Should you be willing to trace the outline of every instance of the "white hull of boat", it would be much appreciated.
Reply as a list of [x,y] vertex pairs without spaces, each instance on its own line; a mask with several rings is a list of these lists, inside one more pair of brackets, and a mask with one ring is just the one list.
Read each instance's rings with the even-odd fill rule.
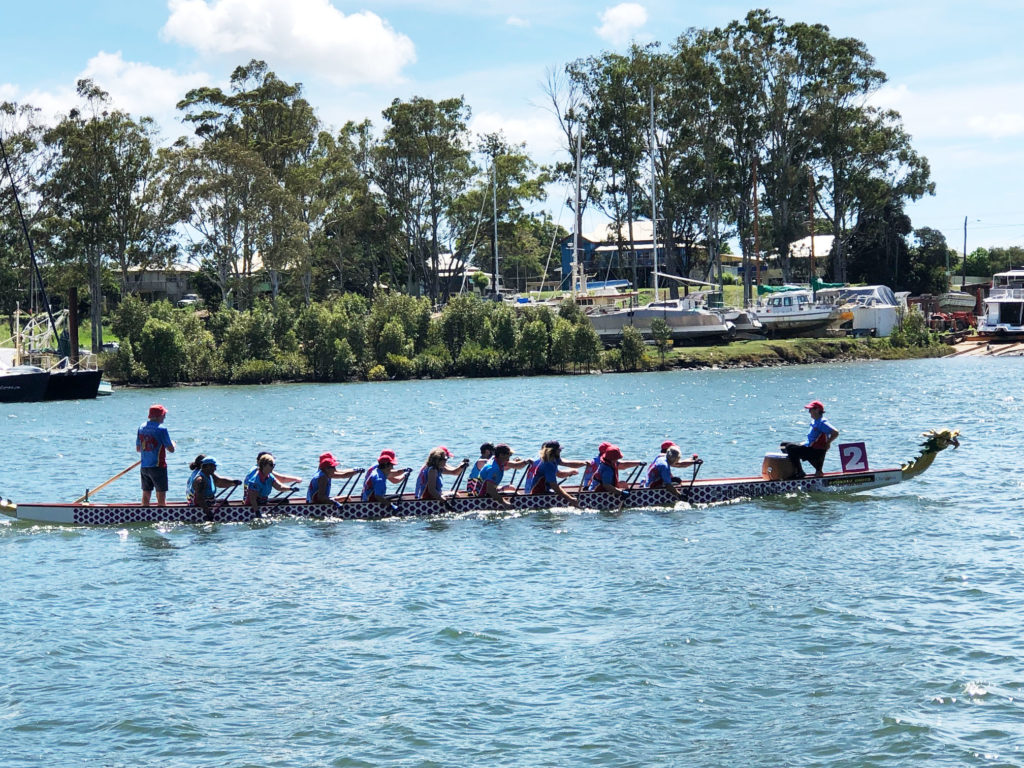
[[703,309],[690,307],[686,302],[670,300],[647,304],[636,308],[605,311],[592,311],[587,315],[602,341],[613,342],[621,340],[625,327],[632,326],[645,338],[652,339],[651,323],[656,319],[663,319],[668,326],[673,341],[692,341],[727,338],[733,335],[733,327],[716,314]]

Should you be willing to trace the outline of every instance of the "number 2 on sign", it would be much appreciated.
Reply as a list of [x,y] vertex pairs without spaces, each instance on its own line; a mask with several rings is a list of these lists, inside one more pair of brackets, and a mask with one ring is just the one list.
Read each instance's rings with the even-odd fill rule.
[[867,471],[868,467],[865,442],[858,442],[856,443],[848,443],[839,445],[839,449],[842,467],[842,472],[856,472]]

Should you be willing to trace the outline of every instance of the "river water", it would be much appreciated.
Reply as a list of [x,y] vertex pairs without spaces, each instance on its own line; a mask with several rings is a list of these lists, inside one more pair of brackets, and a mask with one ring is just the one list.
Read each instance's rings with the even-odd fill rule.
[[[649,458],[666,436],[703,455],[706,476],[756,475],[763,453],[806,433],[805,402],[821,398],[843,441],[865,441],[872,466],[892,466],[915,455],[920,431],[945,425],[962,429],[963,447],[943,453],[920,479],[871,492],[605,514],[559,510],[529,515],[364,523],[284,521],[249,525],[70,528],[1,522],[0,766],[1024,766],[1024,538],[1020,432],[1024,359],[950,360],[525,379],[122,391],[95,402],[0,405],[0,494],[22,501],[70,500],[135,461],[134,432],[152,401],[163,402],[178,450],[171,458],[172,497],[178,499],[195,453],[214,454],[225,475],[244,475],[260,449],[273,449],[283,472],[307,476],[323,449],[349,464],[365,465],[384,446],[396,450],[399,466],[420,466],[429,448],[444,442],[461,458],[485,440],[509,442],[524,456],[557,437],[568,457],[588,458],[604,438],[620,444],[626,457]],[[138,480],[134,471],[96,499],[135,498]]]

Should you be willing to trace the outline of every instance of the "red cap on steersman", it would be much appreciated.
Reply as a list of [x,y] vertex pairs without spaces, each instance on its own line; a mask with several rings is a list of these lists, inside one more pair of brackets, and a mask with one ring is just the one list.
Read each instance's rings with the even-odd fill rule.
[[818,400],[814,400],[803,407],[806,409],[810,409],[815,408],[819,409],[824,413],[825,408],[822,402]]
[[150,419],[159,418],[157,417],[165,416],[168,410],[163,406],[159,404],[155,404],[149,407],[148,415]]

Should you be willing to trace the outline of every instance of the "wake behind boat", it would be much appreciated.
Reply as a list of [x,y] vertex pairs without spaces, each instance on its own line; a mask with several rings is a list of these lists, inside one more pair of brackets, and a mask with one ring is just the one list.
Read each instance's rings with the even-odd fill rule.
[[[0,512],[16,519],[38,523],[82,525],[118,525],[161,522],[194,524],[206,522],[227,523],[282,516],[313,519],[376,520],[390,518],[425,517],[507,511],[491,498],[459,492],[444,501],[417,499],[409,493],[394,497],[387,502],[367,502],[345,498],[324,504],[287,499],[273,500],[256,508],[241,502],[218,503],[208,510],[182,503],[150,506],[129,502],[104,504],[84,503],[36,503],[16,504],[8,500],[0,500]],[[821,477],[790,478],[791,465],[774,454],[765,457],[760,476],[697,480],[695,476],[676,485],[682,500],[694,504],[713,504],[741,499],[758,498],[800,493],[849,493],[890,486],[917,476],[929,467],[937,454],[950,446],[959,447],[958,430],[943,429],[927,431],[918,456],[902,466],[883,469],[869,469],[862,458],[863,466],[847,463],[847,471],[828,473]],[[628,483],[624,499],[604,491],[583,491],[567,485],[565,489],[576,494],[580,507],[593,510],[613,510],[673,506],[679,499],[666,488],[631,487]],[[503,496],[515,511],[533,511],[563,506],[553,494],[510,493]]]

